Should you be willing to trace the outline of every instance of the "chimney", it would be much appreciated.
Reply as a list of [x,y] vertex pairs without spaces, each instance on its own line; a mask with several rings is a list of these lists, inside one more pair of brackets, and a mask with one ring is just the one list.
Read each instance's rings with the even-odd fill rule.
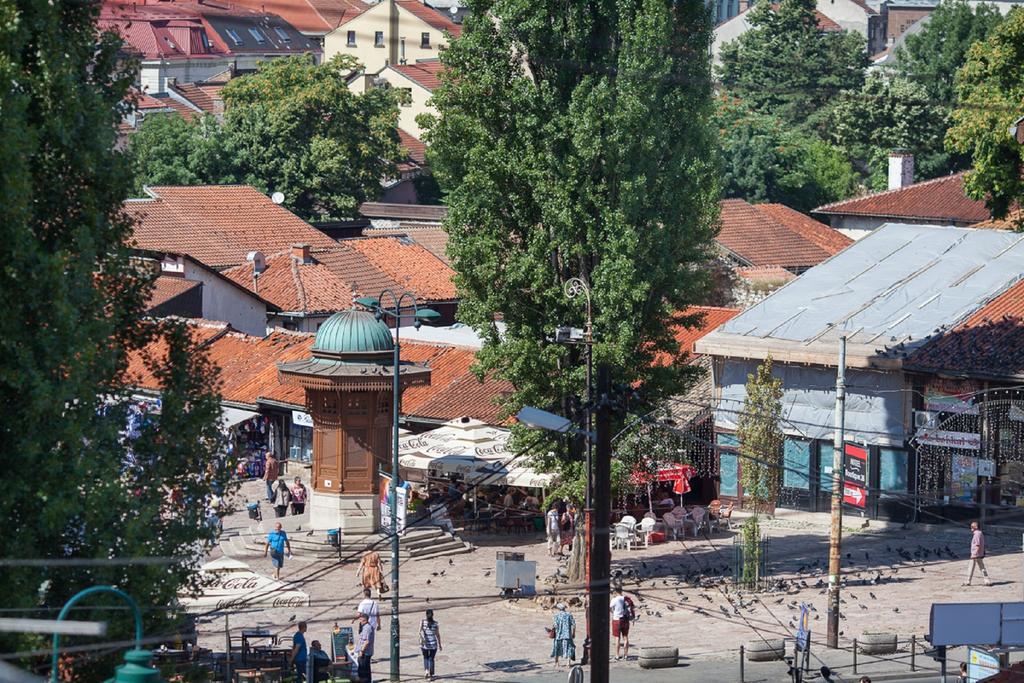
[[303,264],[311,263],[310,248],[309,244],[292,244],[292,258]]
[[401,65],[405,65],[407,63],[406,59],[405,48],[405,37],[401,37],[400,40],[400,61],[399,59]]
[[889,154],[888,167],[888,190],[900,189],[913,184],[914,168],[914,155],[906,150],[894,150]]

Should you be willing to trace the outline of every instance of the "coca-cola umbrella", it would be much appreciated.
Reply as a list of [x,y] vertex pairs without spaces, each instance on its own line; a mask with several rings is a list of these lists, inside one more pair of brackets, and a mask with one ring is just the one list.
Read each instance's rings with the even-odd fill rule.
[[200,567],[201,575],[212,580],[196,596],[180,596],[180,602],[187,609],[194,610],[199,609],[258,606],[263,607],[301,607],[309,605],[309,596],[304,592],[290,588],[286,583],[252,571],[246,563],[225,556],[209,562]]
[[654,474],[637,466],[629,477],[634,485],[646,485],[648,489],[648,495],[649,509],[653,512],[653,500],[651,500],[651,483],[656,482],[673,482],[672,491],[680,496],[680,505],[682,505],[682,496],[690,491],[689,479],[696,474],[696,470],[692,465],[672,463],[668,464],[659,464]]

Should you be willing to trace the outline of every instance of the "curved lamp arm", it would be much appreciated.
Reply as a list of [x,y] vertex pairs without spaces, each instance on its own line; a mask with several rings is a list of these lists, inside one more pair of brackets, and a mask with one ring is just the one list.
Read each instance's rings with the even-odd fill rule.
[[[98,593],[112,593],[123,599],[131,608],[135,623],[135,650],[141,649],[143,632],[141,612],[135,600],[125,592],[112,586],[103,585],[90,587],[79,592],[65,603],[56,620],[61,621],[66,618],[71,607],[87,596]],[[51,669],[51,679],[52,683],[57,683],[59,645],[60,641],[60,633],[55,633],[53,637],[53,643]]]

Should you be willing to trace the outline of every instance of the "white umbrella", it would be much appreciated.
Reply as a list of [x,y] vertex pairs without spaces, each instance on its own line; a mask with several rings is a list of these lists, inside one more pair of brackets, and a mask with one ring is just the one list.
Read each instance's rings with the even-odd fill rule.
[[309,605],[309,596],[304,592],[288,588],[287,584],[252,571],[246,563],[225,556],[207,563],[200,567],[200,573],[213,580],[195,596],[180,596],[180,602],[187,609],[199,609],[258,606],[265,607],[303,607]]

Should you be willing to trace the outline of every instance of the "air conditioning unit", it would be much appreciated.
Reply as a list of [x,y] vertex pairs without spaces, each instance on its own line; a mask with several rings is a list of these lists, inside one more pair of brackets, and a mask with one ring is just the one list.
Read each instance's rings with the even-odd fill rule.
[[922,411],[918,410],[914,412],[914,425],[915,429],[930,428],[938,427],[938,420],[939,416],[938,412],[932,411]]

